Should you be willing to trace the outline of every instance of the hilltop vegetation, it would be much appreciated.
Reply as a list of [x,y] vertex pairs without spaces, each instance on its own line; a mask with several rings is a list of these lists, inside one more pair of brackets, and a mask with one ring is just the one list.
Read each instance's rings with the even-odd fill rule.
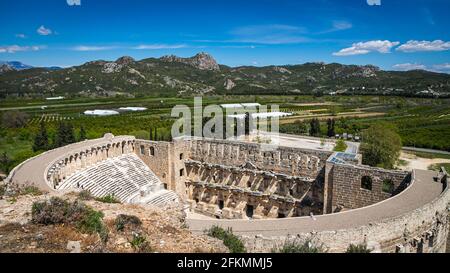
[[69,193],[65,195],[24,193],[16,196],[0,196],[0,229],[0,253],[7,253],[123,253],[196,253],[227,252],[226,247],[219,240],[203,235],[194,235],[186,227],[183,216],[178,208],[168,208],[164,210],[152,207],[121,204],[107,204],[93,200],[85,200],[80,193]]
[[309,94],[322,95],[336,92],[342,94],[364,94],[418,96],[432,97],[437,96],[450,96],[450,75],[423,71],[394,72],[381,70],[377,67],[369,65],[363,66],[316,63],[296,65],[257,67],[238,67],[234,68],[218,64],[210,55],[202,53],[190,58],[181,58],[174,56],[167,56],[160,58],[150,58],[138,61],[128,57],[123,57],[113,62],[99,60],[86,63],[80,66],[56,70],[44,68],[34,68],[22,70],[7,69],[0,74],[0,98],[12,97],[39,98],[61,95],[68,97],[112,97],[119,96],[128,97],[153,96],[166,97],[200,95],[222,95],[259,94],[296,95]]

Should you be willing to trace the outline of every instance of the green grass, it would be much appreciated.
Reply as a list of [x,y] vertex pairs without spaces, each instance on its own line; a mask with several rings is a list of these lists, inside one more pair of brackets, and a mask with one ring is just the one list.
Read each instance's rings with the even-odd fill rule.
[[112,204],[117,203],[121,203],[120,200],[119,200],[112,195],[106,195],[106,196],[94,199],[96,200],[96,201],[104,203],[108,203]]
[[450,155],[438,153],[430,153],[422,152],[404,151],[407,153],[416,155],[418,157],[430,159],[450,159]]
[[23,195],[28,195],[39,196],[43,194],[41,190],[38,188],[34,186],[28,186],[22,189],[21,188],[20,194]]
[[442,166],[443,167],[444,167],[448,174],[449,172],[450,174],[450,163],[442,163],[438,164],[434,164],[430,166],[429,165],[429,170],[438,171],[440,171]]
[[226,230],[218,226],[214,226],[210,228],[210,229],[206,231],[207,235],[218,239],[223,241],[224,245],[228,248],[231,253],[245,253],[246,251],[245,247],[242,241],[237,236],[233,234],[231,229]]
[[367,245],[365,244],[360,244],[356,245],[352,244],[347,248],[346,253],[371,253],[371,250],[367,248]]

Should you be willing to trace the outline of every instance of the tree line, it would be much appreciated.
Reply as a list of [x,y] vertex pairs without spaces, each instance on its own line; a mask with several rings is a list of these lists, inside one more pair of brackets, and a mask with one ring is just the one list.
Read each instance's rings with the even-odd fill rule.
[[75,131],[72,123],[60,122],[57,128],[56,134],[51,144],[49,136],[45,123],[45,122],[41,121],[38,131],[34,138],[33,145],[33,152],[44,151],[68,145],[76,142],[83,141],[87,139],[86,132],[83,126],[80,127],[78,137],[75,136]]

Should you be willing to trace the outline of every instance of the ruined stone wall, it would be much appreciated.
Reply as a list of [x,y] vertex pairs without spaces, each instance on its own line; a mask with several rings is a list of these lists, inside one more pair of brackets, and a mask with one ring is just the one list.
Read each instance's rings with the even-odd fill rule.
[[[354,209],[363,207],[374,204],[389,198],[400,192],[406,187],[410,180],[410,173],[402,171],[387,170],[383,169],[360,165],[338,164],[327,162],[327,166],[325,176],[325,209],[328,213],[342,209]],[[364,186],[370,184],[370,188],[365,188]]]
[[193,160],[216,164],[220,164],[232,166],[240,166],[249,162],[261,169],[280,173],[290,175],[315,178],[324,169],[326,160],[333,153],[326,151],[312,150],[306,149],[283,147],[278,147],[273,150],[262,150],[259,144],[213,140],[194,140],[192,143],[192,150],[191,157]]
[[228,166],[191,161],[186,163],[188,175],[188,198],[191,203],[191,209],[217,218],[234,219],[245,219],[250,216],[255,219],[288,217],[308,215],[312,212],[316,214],[322,214],[322,192],[323,184],[313,179],[291,176],[241,167]]
[[249,252],[269,252],[273,249],[278,249],[287,241],[312,239],[315,244],[322,245],[329,252],[345,252],[350,244],[367,244],[374,252],[393,253],[446,253],[446,244],[449,233],[449,220],[448,213],[450,198],[450,192],[447,188],[439,197],[432,202],[410,212],[399,216],[370,223],[369,225],[346,229],[331,231],[303,233],[290,236],[281,236],[265,237],[260,235],[254,236],[242,236],[245,245]]
[[135,147],[134,151],[137,155],[155,174],[167,187],[169,190],[173,190],[175,186],[171,178],[172,173],[170,166],[170,149],[171,143],[167,142],[163,142],[140,140],[136,140]]
[[190,155],[190,141],[161,142],[155,141],[137,140],[135,146],[135,152],[144,162],[160,179],[166,186],[170,190],[174,191],[184,198],[186,197],[186,189],[185,185],[186,173],[184,162]]
[[191,157],[191,142],[188,140],[176,140],[171,144],[170,158],[172,173],[172,180],[174,184],[173,190],[177,192],[181,196],[185,199],[187,198],[187,190],[186,186],[187,176],[187,172],[185,164],[185,161]]

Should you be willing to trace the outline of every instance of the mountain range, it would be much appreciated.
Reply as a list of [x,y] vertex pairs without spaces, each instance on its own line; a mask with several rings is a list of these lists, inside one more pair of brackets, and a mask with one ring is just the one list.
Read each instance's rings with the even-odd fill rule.
[[5,63],[0,66],[0,98],[13,97],[32,97],[36,98],[60,95],[67,97],[96,97],[119,96],[133,97],[150,95],[157,96],[225,95],[238,94],[242,95],[255,94],[293,95],[310,94],[318,95],[327,94],[366,94],[416,96],[450,96],[450,75],[418,70],[402,72],[398,71],[384,71],[372,65],[365,66],[317,63],[307,63],[299,65],[292,65],[257,67],[250,66],[232,67],[221,65],[208,53],[200,53],[190,58],[183,58],[171,55],[158,58],[150,58],[137,61],[130,57],[122,57],[114,61],[97,60],[69,68],[30,68],[20,63],[15,64]]

